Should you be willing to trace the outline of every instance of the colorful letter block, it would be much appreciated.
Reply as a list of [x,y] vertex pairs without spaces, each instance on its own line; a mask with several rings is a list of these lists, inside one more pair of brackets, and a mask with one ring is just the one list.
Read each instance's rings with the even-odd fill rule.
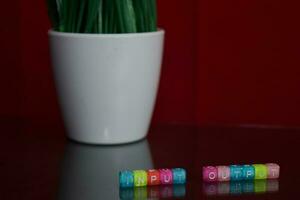
[[176,169],[172,169],[173,177],[173,184],[185,184],[186,182],[186,173],[185,169],[179,168],[174,168]]
[[238,181],[243,180],[243,167],[240,165],[230,165],[230,180],[233,181]]
[[134,179],[134,186],[137,187],[146,186],[147,184],[147,172],[143,170],[135,170],[133,171]]
[[132,172],[130,171],[121,171],[119,174],[119,179],[120,187],[133,187],[134,185],[134,177]]
[[213,182],[218,180],[218,172],[216,167],[210,166],[206,166],[208,167],[203,167],[202,174],[203,172],[203,180],[209,182]]
[[227,166],[217,166],[218,176],[218,181],[229,181],[230,179],[230,168]]
[[173,182],[173,175],[172,170],[168,169],[161,169],[159,170],[160,174],[160,180],[161,184],[165,185],[168,184],[172,184]]
[[147,171],[148,177],[147,177],[148,179],[148,185],[159,185],[160,183],[160,172],[157,170],[155,170],[151,169],[153,170],[149,170]]
[[267,169],[266,165],[262,164],[254,164],[253,166],[255,170],[255,179],[266,179],[267,177]]
[[243,165],[243,180],[253,180],[255,177],[255,170],[253,166],[251,165]]
[[278,164],[272,163],[268,163],[266,164],[267,170],[267,178],[270,179],[275,179],[279,178],[280,170],[280,166]]

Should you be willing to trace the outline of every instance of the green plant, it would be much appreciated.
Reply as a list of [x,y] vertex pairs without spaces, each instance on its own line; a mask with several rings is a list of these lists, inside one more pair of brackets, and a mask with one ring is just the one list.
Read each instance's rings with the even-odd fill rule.
[[48,12],[51,23],[54,30],[63,32],[86,33],[123,33],[146,32],[157,31],[157,25],[156,0],[47,0]]

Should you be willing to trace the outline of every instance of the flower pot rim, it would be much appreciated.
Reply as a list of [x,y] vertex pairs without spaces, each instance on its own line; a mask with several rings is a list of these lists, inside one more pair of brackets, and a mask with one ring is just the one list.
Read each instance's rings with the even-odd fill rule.
[[53,36],[67,37],[78,38],[122,38],[141,37],[146,37],[164,34],[165,33],[164,29],[159,28],[157,31],[151,32],[147,32],[129,33],[113,33],[115,34],[110,33],[106,34],[107,33],[78,33],[62,32],[56,31],[52,29],[51,28],[48,32],[48,35]]

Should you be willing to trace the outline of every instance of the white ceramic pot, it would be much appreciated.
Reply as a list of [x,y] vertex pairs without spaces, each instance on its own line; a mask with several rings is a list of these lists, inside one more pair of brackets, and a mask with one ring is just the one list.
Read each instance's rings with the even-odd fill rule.
[[98,144],[113,144],[133,142],[141,139],[146,136],[152,115],[159,81],[163,50],[164,31],[160,30],[156,32],[142,33],[118,34],[91,34],[63,33],[50,30],[49,35],[50,48],[55,82],[59,100],[68,137],[79,142]]

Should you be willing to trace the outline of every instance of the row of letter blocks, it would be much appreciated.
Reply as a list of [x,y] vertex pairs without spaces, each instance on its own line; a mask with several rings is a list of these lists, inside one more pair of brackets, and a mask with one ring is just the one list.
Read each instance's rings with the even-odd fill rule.
[[186,172],[184,169],[180,168],[176,168],[172,169],[147,170],[121,171],[119,174],[119,181],[120,187],[124,188],[125,187],[138,187],[156,185],[160,185],[181,184],[185,184],[186,182]]
[[239,181],[244,180],[265,179],[275,179],[279,178],[280,168],[278,164],[270,163],[266,164],[262,164],[244,165],[217,166],[215,167],[213,166],[209,166],[203,167],[203,180],[207,182],[222,181]]

